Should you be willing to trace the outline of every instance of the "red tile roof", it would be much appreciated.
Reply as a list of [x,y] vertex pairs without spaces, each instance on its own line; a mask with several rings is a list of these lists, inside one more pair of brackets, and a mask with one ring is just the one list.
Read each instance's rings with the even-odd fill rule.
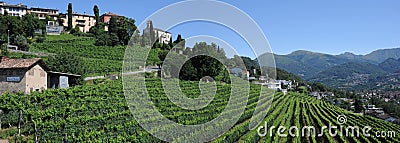
[[1,58],[0,63],[0,69],[19,68],[27,68],[42,60],[40,58],[26,59],[12,59],[4,57],[0,57]]
[[104,16],[120,16],[120,15],[109,12],[104,14],[102,15]]

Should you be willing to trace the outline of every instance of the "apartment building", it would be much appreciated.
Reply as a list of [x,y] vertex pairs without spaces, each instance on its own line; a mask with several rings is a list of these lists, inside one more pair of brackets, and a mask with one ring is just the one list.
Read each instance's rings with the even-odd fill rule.
[[40,18],[38,19],[46,19],[46,17],[49,17],[55,20],[57,20],[59,15],[59,13],[58,9],[41,8],[38,7],[36,8],[33,7],[27,10],[28,15],[29,14],[34,14],[38,17]]
[[8,4],[6,2],[2,1],[0,1],[0,14],[4,14],[5,11],[7,11],[7,13],[11,16],[16,16],[23,17],[21,16],[26,15],[27,11],[27,6],[22,4],[21,3],[16,5]]
[[[87,15],[86,13],[82,14],[74,13],[72,15],[72,26],[74,29],[77,25],[78,26],[81,32],[89,32],[90,28],[94,26],[96,22],[95,17],[91,15]],[[63,22],[64,27],[68,27],[68,14],[62,14],[60,16]]]

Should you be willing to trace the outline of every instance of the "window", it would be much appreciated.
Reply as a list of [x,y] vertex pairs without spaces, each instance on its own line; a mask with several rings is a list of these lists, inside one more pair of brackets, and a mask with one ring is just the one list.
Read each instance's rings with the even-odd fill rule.
[[41,70],[40,77],[45,77],[45,73],[46,72],[42,71]]
[[34,76],[34,70],[32,69],[27,73],[31,76]]

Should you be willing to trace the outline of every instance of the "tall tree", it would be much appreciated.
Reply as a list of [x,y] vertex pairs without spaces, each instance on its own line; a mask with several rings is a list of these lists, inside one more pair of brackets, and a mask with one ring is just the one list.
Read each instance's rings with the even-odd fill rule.
[[176,46],[177,45],[181,48],[185,48],[185,40],[181,38],[183,37],[179,34],[178,33],[177,39],[172,43]]
[[358,113],[362,112],[364,109],[362,102],[360,99],[356,99],[354,105],[355,103],[355,112]]
[[115,33],[113,34],[117,33],[118,29],[118,26],[117,17],[113,16],[113,18],[112,16],[109,22],[109,28],[108,29],[109,33]]
[[45,25],[44,21],[38,20],[40,19],[33,14],[27,14],[22,17],[23,28],[26,36],[27,37],[33,37],[35,32],[35,30],[42,29],[42,31],[45,27]]
[[68,30],[71,30],[73,26],[72,25],[72,12],[73,14],[72,7],[72,3],[69,3],[68,6],[68,12],[67,10],[68,14]]
[[149,26],[149,33],[150,31],[149,35],[150,37],[149,36],[150,41],[150,45],[154,43],[152,42],[155,42],[155,34],[153,25],[152,21],[148,21],[149,23],[148,22]]
[[99,27],[100,20],[99,13],[99,9],[97,5],[94,5],[93,11],[95,16],[96,23],[95,26],[98,27]]
[[170,49],[169,50],[173,48],[174,47],[173,43],[172,36],[171,36],[168,44]]

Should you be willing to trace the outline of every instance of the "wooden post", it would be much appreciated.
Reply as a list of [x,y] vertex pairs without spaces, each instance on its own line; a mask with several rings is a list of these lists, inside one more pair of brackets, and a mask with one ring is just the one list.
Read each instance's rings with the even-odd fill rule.
[[2,125],[1,127],[2,122],[1,117],[3,113],[2,109],[1,111],[0,109],[0,131],[2,129]]
[[35,136],[35,143],[38,143],[38,137],[37,132],[38,132],[36,124],[36,122],[34,122],[34,126]]
[[21,129],[22,115],[22,111],[21,108],[19,114],[18,127],[18,135],[20,138],[21,134]]

